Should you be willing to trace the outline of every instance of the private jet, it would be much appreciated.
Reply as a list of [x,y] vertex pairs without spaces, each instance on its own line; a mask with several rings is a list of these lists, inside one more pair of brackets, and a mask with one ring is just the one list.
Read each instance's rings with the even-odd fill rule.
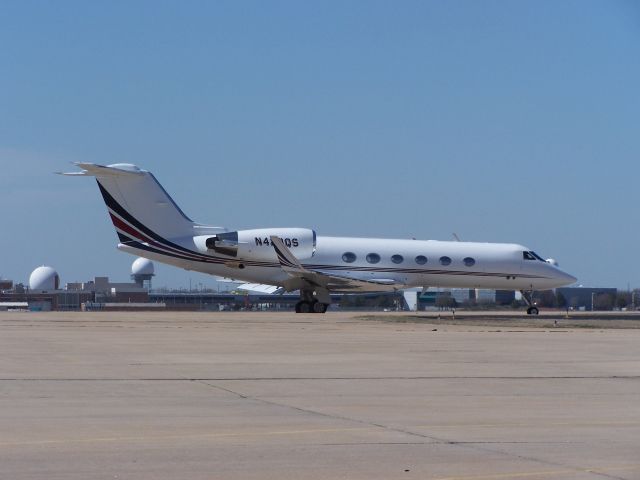
[[532,301],[533,291],[550,289],[573,283],[576,278],[559,269],[555,261],[544,259],[531,249],[519,244],[320,236],[311,228],[259,228],[244,230],[232,230],[193,222],[179,207],[151,173],[132,164],[101,165],[89,163],[75,163],[82,170],[61,175],[95,177],[119,240],[117,248],[125,252],[182,268],[251,283],[257,288],[269,286],[273,292],[301,292],[295,310],[299,313],[324,313],[331,302],[331,293],[389,292],[418,287],[424,290],[434,287],[495,289],[520,291],[528,305],[527,314],[539,314],[538,308]]

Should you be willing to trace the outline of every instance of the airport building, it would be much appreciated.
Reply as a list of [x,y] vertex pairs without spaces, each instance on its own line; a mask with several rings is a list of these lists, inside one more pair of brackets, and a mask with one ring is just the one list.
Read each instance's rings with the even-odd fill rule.
[[[0,280],[0,310],[31,310],[38,311],[61,310],[156,310],[160,309],[199,311],[238,310],[273,310],[292,311],[299,300],[298,293],[275,295],[264,293],[250,293],[237,290],[229,292],[199,291],[175,291],[169,292],[151,291],[151,282],[154,275],[154,265],[149,259],[139,258],[133,262],[131,269],[131,282],[112,282],[107,276],[98,276],[86,282],[69,282],[62,289],[60,278],[56,270],[50,266],[37,267],[30,275],[28,285],[16,284],[10,280]],[[333,294],[331,309],[350,310],[421,310],[460,307],[504,306],[511,305],[516,297],[513,291],[474,289],[435,289],[424,292],[419,289],[411,289],[400,293],[349,295]],[[615,308],[617,290],[613,288],[564,287],[556,289],[555,298],[558,306],[581,310],[610,310]]]
[[85,305],[104,304],[125,304],[138,303],[147,304],[149,300],[149,293],[144,284],[153,274],[153,265],[150,261],[138,262],[139,258],[132,266],[133,283],[111,283],[108,277],[96,277],[92,280],[85,282],[77,282],[67,283],[64,288],[60,288],[60,278],[56,270],[50,266],[40,266],[31,273],[28,285],[13,285],[13,282],[3,281],[2,285],[9,288],[0,289],[0,306],[15,304],[10,308],[19,308],[18,304],[22,305],[27,304],[30,311],[44,311],[57,310],[70,311],[83,309]]
[[[515,299],[515,292],[506,290],[470,289],[439,289],[435,290],[429,290],[418,294],[418,309],[420,310],[444,307],[467,307],[481,305],[490,305],[494,304],[500,306],[511,305]],[[451,301],[446,300],[451,299]]]

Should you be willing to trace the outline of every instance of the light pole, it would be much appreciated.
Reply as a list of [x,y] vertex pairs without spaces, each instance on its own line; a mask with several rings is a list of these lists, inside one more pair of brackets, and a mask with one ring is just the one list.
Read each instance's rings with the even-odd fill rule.
[[593,313],[594,309],[594,300],[595,292],[592,292],[591,295],[591,310]]

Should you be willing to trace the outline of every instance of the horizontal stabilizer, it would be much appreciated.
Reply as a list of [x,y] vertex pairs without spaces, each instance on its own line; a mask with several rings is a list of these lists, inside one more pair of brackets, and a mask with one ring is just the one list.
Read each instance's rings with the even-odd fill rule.
[[175,250],[176,246],[173,239],[193,237],[195,223],[186,216],[151,173],[131,164],[120,163],[106,166],[90,163],[75,163],[83,170],[70,174],[74,176],[82,176],[95,177],[104,201],[121,243],[134,241]]
[[149,173],[132,164],[116,164],[107,166],[90,163],[74,162],[74,164],[83,170],[79,172],[57,172],[58,174],[68,176],[94,176],[98,177],[111,176],[141,175]]

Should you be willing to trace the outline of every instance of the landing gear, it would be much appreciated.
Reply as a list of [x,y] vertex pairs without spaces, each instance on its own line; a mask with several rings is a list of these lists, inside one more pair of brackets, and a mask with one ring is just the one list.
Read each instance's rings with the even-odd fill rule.
[[527,291],[521,290],[522,297],[527,304],[528,306],[527,311],[527,315],[537,315],[539,314],[539,310],[537,306],[533,303],[532,294],[533,296],[533,291]]
[[325,313],[327,309],[328,305],[317,301],[312,305],[313,309],[312,307],[314,313]]
[[295,309],[296,313],[310,313],[312,312],[311,303],[307,301],[300,301],[296,303]]
[[296,313],[325,313],[331,301],[331,299],[328,291],[324,290],[318,290],[314,291],[308,290],[301,290],[300,292],[301,300],[296,303],[295,309]]
[[328,307],[328,305],[324,303],[315,300],[311,302],[307,301],[300,301],[296,303],[295,309],[296,313],[325,313]]

